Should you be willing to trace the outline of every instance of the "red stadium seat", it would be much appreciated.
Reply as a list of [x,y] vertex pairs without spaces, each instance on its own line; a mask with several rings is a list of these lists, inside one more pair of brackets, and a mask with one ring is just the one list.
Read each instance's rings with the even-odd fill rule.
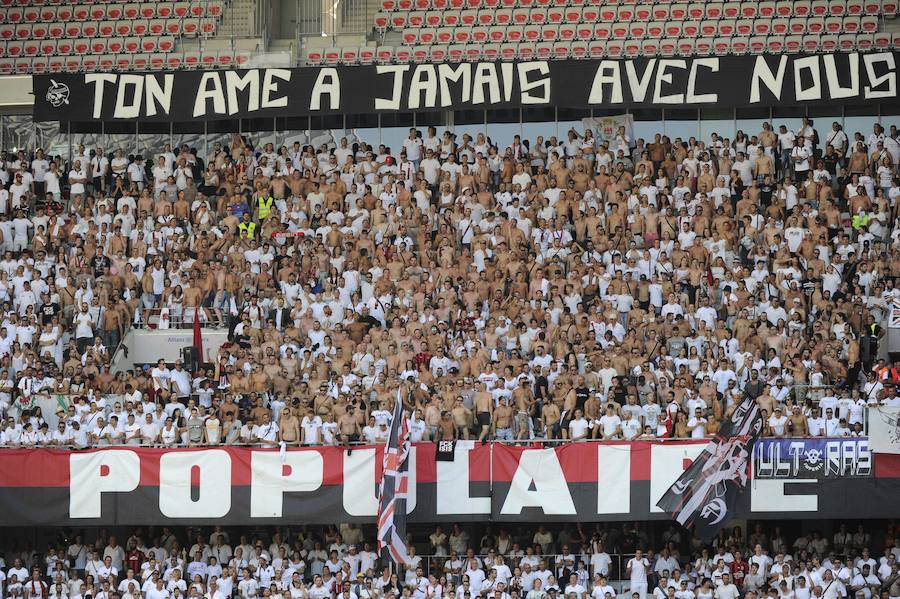
[[98,23],[91,21],[87,21],[82,24],[82,35],[85,37],[92,38],[98,34]]
[[139,52],[141,46],[141,42],[140,38],[136,37],[129,37],[124,39],[124,46],[123,44],[124,53],[133,54]]
[[670,57],[675,55],[677,51],[677,46],[678,40],[675,38],[665,38],[660,41],[659,49],[659,53],[661,56]]
[[466,46],[459,44],[455,44],[448,46],[447,54],[450,61],[455,62],[459,62],[465,59],[465,52]]
[[[197,69],[200,65],[200,52],[185,52],[184,55],[184,63],[183,61],[184,68],[191,69]],[[319,61],[320,65],[325,58],[325,53],[318,49],[319,57]]]
[[8,57],[17,58],[23,55],[24,51],[23,42],[17,41],[10,41],[6,43],[6,54]]
[[166,56],[166,64],[169,69],[174,70],[181,68],[183,60],[183,55],[179,53],[172,53]]
[[753,31],[755,35],[760,36],[766,36],[770,34],[772,29],[772,19],[756,19],[753,24]]
[[448,54],[448,47],[443,45],[435,45],[437,46],[432,46],[429,50],[430,59],[434,62],[442,62],[447,58]]
[[454,31],[454,42],[460,44],[464,44],[468,43],[471,39],[471,28],[467,27],[457,27]]
[[436,34],[436,30],[432,28],[424,28],[419,31],[419,38],[420,42],[427,45],[431,44],[436,43],[437,39]]
[[767,41],[766,37],[760,36],[754,36],[749,39],[750,52],[754,54],[761,54],[766,51]]
[[81,69],[81,56],[72,56],[66,58],[65,63],[65,68],[66,72],[73,73],[78,73]]
[[26,56],[30,56],[32,57],[38,55],[40,52],[40,45],[39,41],[35,40],[25,40],[23,43],[23,54]]
[[802,37],[795,35],[789,35],[785,37],[785,48],[788,53],[796,53],[800,51],[802,47]]
[[200,32],[200,19],[196,18],[187,18],[182,21],[183,33],[184,35],[194,37],[192,36],[197,36]]
[[72,53],[74,48],[73,40],[66,38],[57,41],[57,46],[56,53],[64,56],[68,55]]
[[32,73],[37,74],[42,74],[48,71],[49,58],[43,56],[32,58],[32,63],[31,67]]
[[714,54],[713,38],[707,37],[701,37],[696,39],[695,44],[695,51],[696,55],[707,56]]
[[15,73],[22,75],[29,73],[31,71],[32,59],[30,58],[20,58],[15,60],[14,67]]
[[687,10],[687,18],[696,20],[704,18],[706,14],[705,6],[701,3],[693,3],[688,5]]
[[718,56],[725,56],[730,52],[731,48],[731,37],[718,37],[714,39],[713,45],[714,53]]
[[83,55],[87,54],[90,50],[90,41],[86,38],[79,38],[74,40],[73,45],[73,52],[77,55]]
[[148,20],[139,19],[132,21],[132,34],[139,36],[144,35],[148,33]]
[[569,55],[573,58],[577,59],[588,58],[588,47],[587,42],[572,42],[571,50],[569,51]]
[[149,66],[151,70],[160,70],[164,68],[166,64],[165,60],[165,56],[161,54],[151,54]]
[[124,39],[119,37],[115,37],[109,39],[107,43],[107,51],[113,54],[118,54],[122,52],[124,48]]
[[746,54],[749,50],[749,37],[740,36],[732,38],[732,52],[738,55]]
[[132,61],[135,70],[146,70],[149,66],[149,56],[145,54],[137,54],[132,57]]
[[90,51],[94,54],[101,54],[107,52],[107,42],[106,38],[95,38],[90,41]]

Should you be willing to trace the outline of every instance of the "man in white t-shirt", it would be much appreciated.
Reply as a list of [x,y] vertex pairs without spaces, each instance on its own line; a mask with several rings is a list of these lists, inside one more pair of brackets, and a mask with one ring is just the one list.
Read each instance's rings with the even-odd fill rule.
[[588,420],[584,418],[582,411],[580,409],[576,409],[573,417],[569,423],[569,437],[571,441],[583,441],[589,439],[590,425]]
[[406,151],[407,158],[414,166],[417,171],[422,155],[422,151],[424,147],[423,141],[419,135],[417,129],[411,127],[408,138],[404,140],[403,147]]
[[648,588],[648,572],[650,567],[650,563],[643,555],[643,551],[639,549],[635,551],[635,556],[628,561],[626,567],[626,574],[630,580],[631,593],[637,593],[640,599],[646,599]]
[[621,420],[619,416],[614,413],[612,404],[607,404],[605,414],[596,421],[595,426],[594,438],[601,438],[605,440],[618,438],[621,431]]
[[804,143],[803,138],[799,138],[795,140],[795,144],[791,151],[791,162],[795,175],[794,180],[798,182],[802,182],[806,180],[807,174],[811,167],[810,160],[812,156],[812,152]]

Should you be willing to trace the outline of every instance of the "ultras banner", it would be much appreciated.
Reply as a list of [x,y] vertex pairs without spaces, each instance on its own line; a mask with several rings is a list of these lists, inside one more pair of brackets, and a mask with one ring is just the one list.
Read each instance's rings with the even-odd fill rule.
[[[282,455],[277,449],[221,448],[171,449],[120,447],[77,452],[48,449],[0,449],[0,526],[91,525],[138,525],[175,523],[252,525],[283,522],[328,523],[345,521],[374,522],[377,510],[376,489],[382,466],[381,448],[357,448],[350,454],[338,447],[290,449]],[[662,519],[669,517],[655,505],[671,485],[703,450],[705,442],[576,443],[550,448],[494,444],[482,445],[461,441],[456,444],[452,461],[435,461],[436,447],[430,443],[412,446],[407,507],[410,522],[493,521],[600,521]],[[896,498],[900,492],[900,456],[876,455],[872,472],[863,478],[802,478],[754,479],[735,507],[735,518],[840,518],[851,512],[860,517],[895,517]]]
[[683,108],[687,106],[731,107],[889,102],[897,97],[897,52],[859,54],[748,56],[431,64],[393,64],[346,67],[163,72],[142,74],[120,73],[47,74],[34,76],[34,118],[39,121],[187,121],[271,117],[294,117],[323,114],[547,107],[582,108]]
[[761,440],[755,444],[753,452],[753,476],[757,479],[810,479],[868,478],[873,474],[873,459],[868,438],[844,438],[840,439],[769,439]]

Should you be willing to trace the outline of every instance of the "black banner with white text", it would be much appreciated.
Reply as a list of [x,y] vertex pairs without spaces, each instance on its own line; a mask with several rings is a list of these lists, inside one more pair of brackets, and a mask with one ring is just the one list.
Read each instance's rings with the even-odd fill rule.
[[778,105],[859,104],[897,100],[897,52],[815,55],[744,56],[428,64],[410,64],[307,68],[125,73],[47,74],[34,76],[34,118],[39,121],[173,121],[214,120],[427,111],[556,107],[585,109],[719,107],[768,107]]

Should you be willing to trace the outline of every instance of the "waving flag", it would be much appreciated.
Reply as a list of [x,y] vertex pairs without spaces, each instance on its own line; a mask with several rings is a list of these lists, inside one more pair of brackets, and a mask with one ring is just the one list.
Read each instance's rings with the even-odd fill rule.
[[754,398],[747,395],[736,408],[729,419],[723,424],[719,433],[663,496],[656,505],[667,512],[680,524],[694,529],[695,534],[703,540],[710,540],[726,522],[737,498],[746,486],[750,475],[750,459],[752,448],[762,429],[762,420],[759,407]]
[[194,348],[195,362],[195,368],[198,370],[202,369],[203,361],[203,354],[202,335],[200,321],[199,307],[195,306],[193,326],[193,335],[192,344]]
[[378,532],[378,552],[385,561],[392,560],[399,565],[406,565],[409,561],[406,543],[406,504],[408,489],[408,459],[410,447],[408,422],[404,415],[401,389],[398,389],[397,397],[393,412],[390,431],[384,451],[382,476],[380,484],[378,514],[377,518]]

